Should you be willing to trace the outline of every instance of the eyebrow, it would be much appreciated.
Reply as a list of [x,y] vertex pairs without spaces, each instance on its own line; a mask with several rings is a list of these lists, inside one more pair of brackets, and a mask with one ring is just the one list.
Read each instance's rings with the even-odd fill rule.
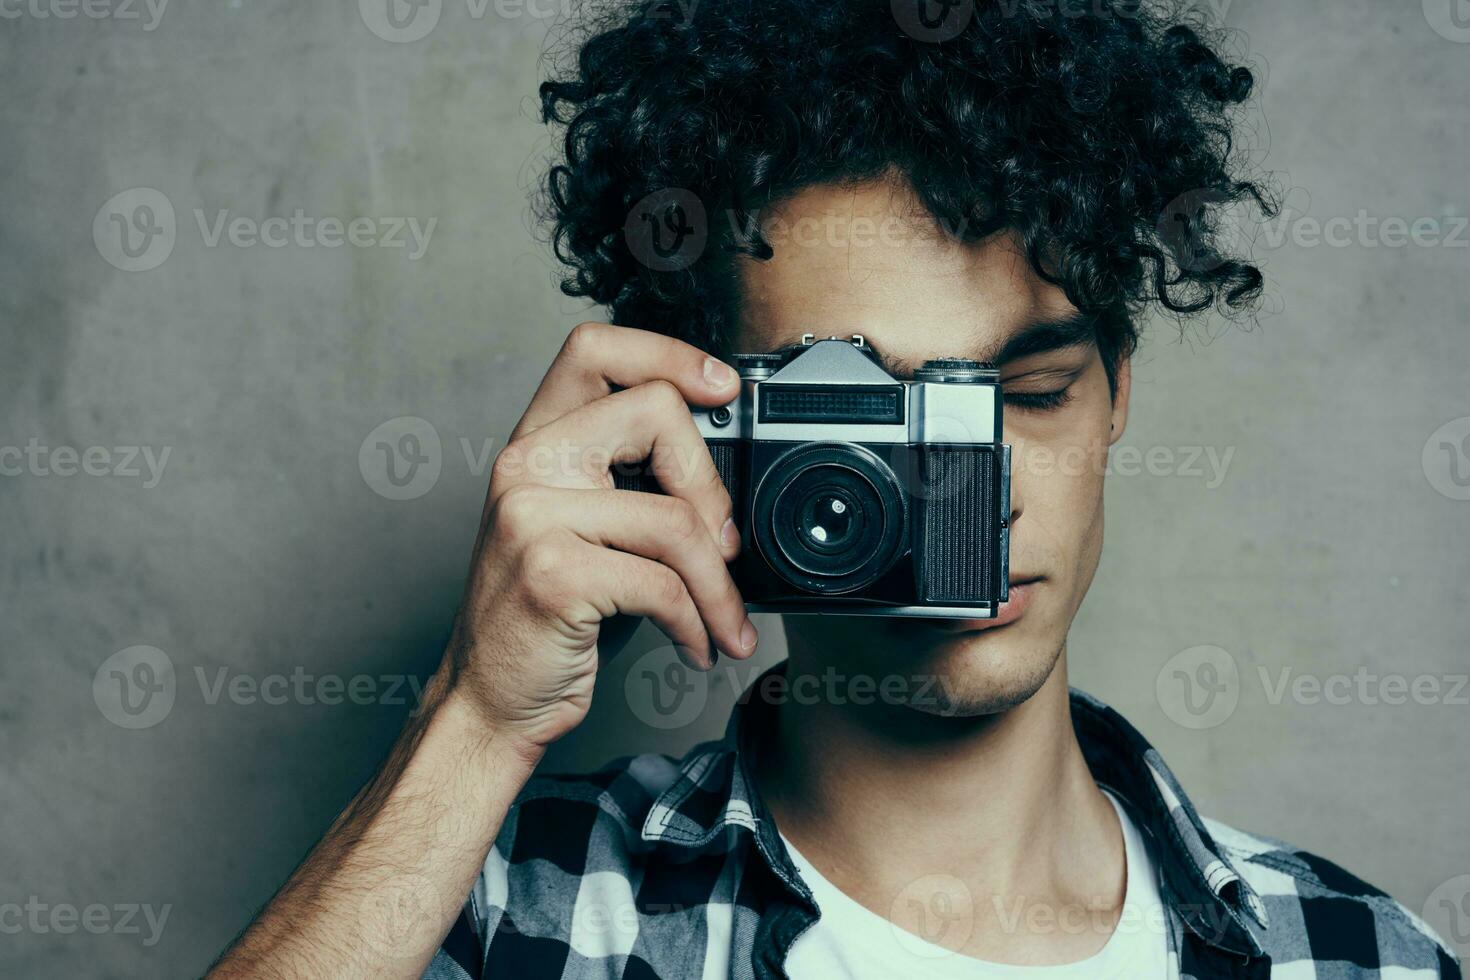
[[[1078,312],[1062,318],[1035,322],[988,349],[976,359],[1000,366],[1033,355],[1072,348],[1095,342],[1099,323],[1096,315]],[[897,378],[907,373],[905,365],[869,342],[885,370]]]
[[1078,312],[1061,319],[1043,321],[1032,324],[1008,338],[994,351],[982,359],[999,365],[1037,354],[1076,347],[1095,342],[1099,325],[1096,315]]

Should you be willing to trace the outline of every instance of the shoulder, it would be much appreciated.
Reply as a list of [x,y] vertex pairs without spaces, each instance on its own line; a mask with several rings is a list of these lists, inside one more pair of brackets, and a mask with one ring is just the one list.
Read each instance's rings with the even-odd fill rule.
[[1279,840],[1242,831],[1214,819],[1204,818],[1204,824],[1225,857],[1262,901],[1267,913],[1268,924],[1255,932],[1277,969],[1296,961],[1333,961],[1354,966],[1373,976],[1401,975],[1398,971],[1425,971],[1422,976],[1460,978],[1457,956],[1421,918],[1387,894],[1326,859]]

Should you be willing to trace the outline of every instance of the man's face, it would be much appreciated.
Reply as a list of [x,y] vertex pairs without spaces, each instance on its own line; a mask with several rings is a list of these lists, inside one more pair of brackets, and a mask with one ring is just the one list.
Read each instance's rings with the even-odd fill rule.
[[832,667],[841,676],[936,678],[938,683],[921,692],[920,683],[907,686],[912,706],[927,711],[971,715],[994,713],[1028,699],[1051,674],[1099,560],[1103,527],[1103,478],[1107,448],[1123,432],[1129,391],[1129,368],[1121,364],[1114,397],[1090,327],[1060,289],[1041,281],[1007,235],[970,245],[943,234],[905,186],[876,182],[852,187],[820,186],[806,189],[761,219],[775,252],[769,261],[741,259],[741,322],[733,350],[757,353],[797,342],[806,332],[820,336],[862,334],[896,376],[907,377],[928,358],[961,357],[998,362],[1006,398],[1005,441],[1013,445],[1011,601],[996,622],[788,615],[784,621],[795,668],[820,672]]

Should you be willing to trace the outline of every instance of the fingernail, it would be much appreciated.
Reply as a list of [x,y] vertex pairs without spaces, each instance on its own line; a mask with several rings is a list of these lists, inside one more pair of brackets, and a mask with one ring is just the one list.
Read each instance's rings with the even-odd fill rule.
[[758,640],[758,633],[752,622],[747,618],[742,628],[740,639],[742,650],[747,653],[754,650]]
[[720,530],[720,544],[727,549],[737,547],[739,543],[739,535],[732,518],[727,518]]
[[736,372],[732,368],[715,358],[707,357],[703,366],[703,373],[707,384],[714,390],[722,391],[729,387],[737,378]]

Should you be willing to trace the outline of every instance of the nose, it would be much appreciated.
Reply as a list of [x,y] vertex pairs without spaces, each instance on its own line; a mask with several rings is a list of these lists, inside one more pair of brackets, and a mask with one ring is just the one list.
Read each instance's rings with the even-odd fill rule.
[[1005,516],[1008,524],[1011,528],[1015,527],[1024,509],[1023,490],[1025,481],[1020,478],[1021,468],[1021,446],[1011,444],[1008,440],[1005,444],[1010,447],[1011,457],[1009,469],[1010,478],[1009,489],[1009,511]]

